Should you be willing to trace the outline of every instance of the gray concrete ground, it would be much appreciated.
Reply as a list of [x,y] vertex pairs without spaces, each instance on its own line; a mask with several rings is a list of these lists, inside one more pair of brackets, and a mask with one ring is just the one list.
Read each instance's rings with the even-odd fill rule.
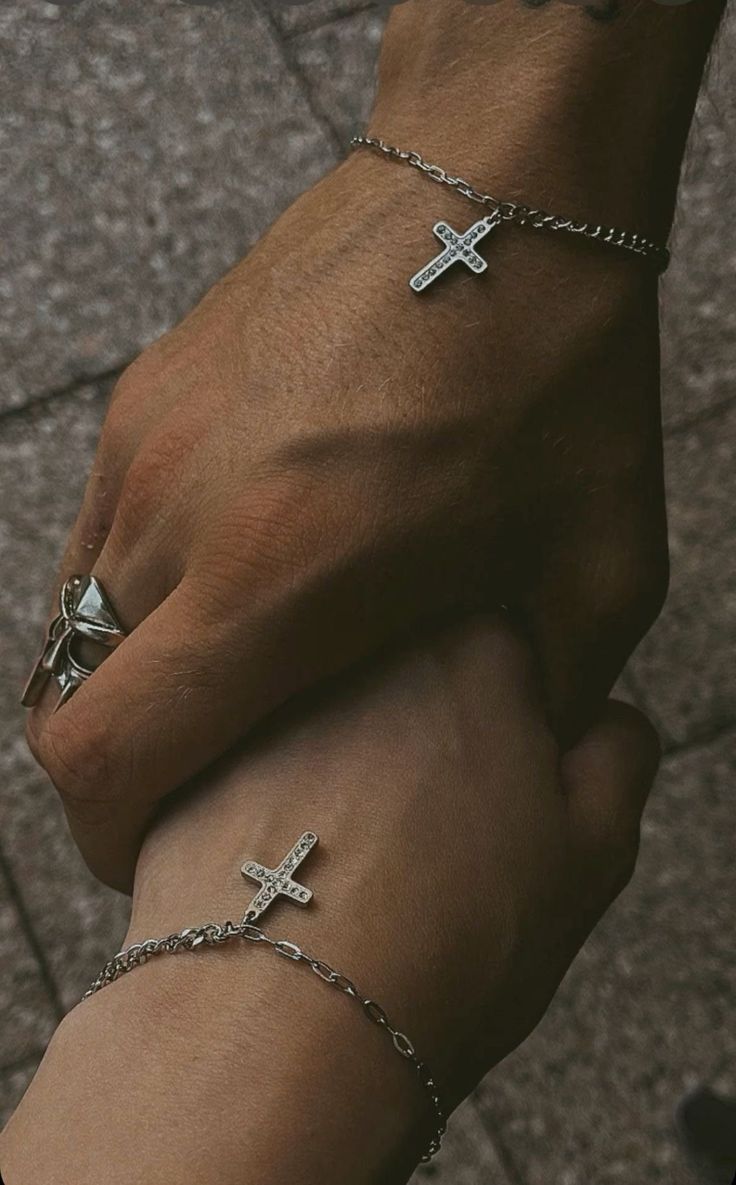
[[[6,0],[0,7],[2,118],[0,329],[0,620],[3,654],[0,696],[0,1112],[7,1114],[24,1090],[54,1025],[121,937],[127,905],[92,881],[73,850],[55,797],[25,751],[16,694],[33,654],[55,563],[75,510],[113,376],[144,344],[174,322],[303,187],[331,166],[368,105],[382,17],[363,3],[313,2],[293,8],[247,0],[210,7],[163,0],[85,0],[70,8],[33,0]],[[675,261],[663,285],[664,399],[673,568],[672,592],[664,614],[629,666],[625,688],[658,722],[668,751],[645,823],[640,866],[632,884],[584,950],[535,1036],[493,1073],[458,1114],[442,1158],[417,1175],[451,1185],[603,1185],[621,1182],[694,1182],[673,1135],[673,1110],[684,1089],[703,1081],[734,1093],[733,778],[736,767],[736,684],[732,676],[736,621],[736,386],[736,58],[736,31],[730,22],[700,105],[680,206]]]

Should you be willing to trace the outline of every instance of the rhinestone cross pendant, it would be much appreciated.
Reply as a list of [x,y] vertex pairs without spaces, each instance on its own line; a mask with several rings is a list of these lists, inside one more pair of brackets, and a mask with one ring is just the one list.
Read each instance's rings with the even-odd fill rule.
[[291,874],[295,871],[318,842],[317,834],[308,831],[304,833],[276,869],[270,869],[252,861],[246,861],[241,868],[241,874],[245,877],[259,882],[261,887],[246,910],[245,916],[250,921],[254,921],[262,915],[271,904],[280,896],[286,897],[295,904],[305,906],[312,900],[313,892],[291,879]]
[[486,270],[488,264],[476,250],[475,245],[500,223],[501,217],[497,211],[487,217],[477,222],[463,233],[455,232],[446,222],[438,222],[433,228],[435,236],[445,245],[444,250],[413,276],[409,282],[410,287],[418,293],[424,290],[456,263],[463,263],[471,270],[478,274]]

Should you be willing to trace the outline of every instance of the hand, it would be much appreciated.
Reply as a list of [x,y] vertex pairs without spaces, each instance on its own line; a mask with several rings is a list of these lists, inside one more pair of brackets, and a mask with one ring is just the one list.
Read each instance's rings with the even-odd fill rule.
[[443,211],[460,225],[474,213],[407,170],[357,155],[300,200],[183,324],[152,347],[123,376],[113,398],[83,506],[63,563],[63,575],[95,568],[131,636],[62,710],[50,717],[48,699],[31,720],[31,744],[63,796],[73,832],[92,870],[115,887],[129,887],[143,828],[160,799],[205,766],[287,697],[433,615],[505,602],[532,637],[544,675],[547,707],[562,737],[575,736],[595,711],[662,600],[666,566],[657,375],[656,283],[647,268],[594,246],[524,231],[498,232],[489,278],[455,277],[425,299],[412,296],[405,280],[433,249],[431,224]]
[[[300,869],[299,879],[315,892],[309,909],[275,905],[262,922],[271,936],[287,938],[345,973],[380,1003],[428,1061],[451,1108],[531,1030],[545,1008],[580,944],[631,873],[636,855],[640,816],[658,759],[658,745],[647,723],[632,709],[611,702],[585,738],[563,758],[546,725],[530,654],[501,623],[476,621],[331,689],[308,708],[285,712],[267,733],[221,764],[157,823],[145,844],[138,869],[129,942],[172,932],[188,925],[241,916],[251,895],[238,870],[248,856],[274,865],[302,829],[315,828],[321,844]],[[103,1177],[108,1185],[266,1181],[271,1185],[391,1185],[407,1179],[428,1136],[430,1109],[419,1084],[357,1006],[297,966],[247,942],[214,950],[154,959],[80,1006],[65,1020],[0,1147],[0,1161],[12,1184],[91,1185]]]

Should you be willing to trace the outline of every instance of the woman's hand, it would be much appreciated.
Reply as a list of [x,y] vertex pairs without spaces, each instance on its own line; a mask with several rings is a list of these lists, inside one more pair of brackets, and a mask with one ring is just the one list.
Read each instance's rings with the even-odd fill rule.
[[[299,869],[299,880],[315,892],[308,910],[278,904],[262,920],[268,933],[291,940],[345,973],[381,1004],[429,1062],[451,1108],[528,1033],[543,1012],[578,947],[633,870],[642,808],[657,764],[658,746],[649,726],[633,709],[610,703],[587,736],[563,758],[546,723],[530,655],[503,623],[473,622],[334,689],[306,711],[296,709],[217,769],[157,824],[145,844],[137,875],[129,942],[166,934],[182,927],[241,916],[254,888],[238,874],[244,858],[275,865],[303,829],[316,830],[321,844]],[[247,942],[155,960],[103,991],[68,1016],[0,1146],[0,1162],[10,1185],[92,1185],[103,1177],[107,1185],[237,1185],[255,1180],[273,1185],[392,1185],[407,1180],[430,1132],[431,1111],[418,1081],[355,1004],[302,968]]]

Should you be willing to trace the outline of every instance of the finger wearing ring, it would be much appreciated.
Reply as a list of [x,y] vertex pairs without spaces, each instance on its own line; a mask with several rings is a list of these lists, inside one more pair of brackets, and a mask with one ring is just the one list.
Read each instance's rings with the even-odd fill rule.
[[111,651],[124,640],[126,635],[99,580],[92,576],[74,575],[65,582],[60,593],[59,613],[50,624],[43,649],[21,698],[22,706],[29,708],[37,704],[49,680],[54,678],[61,691],[55,710],[65,703],[93,672],[95,668],[87,665],[79,655],[77,648],[80,639],[95,643]]

